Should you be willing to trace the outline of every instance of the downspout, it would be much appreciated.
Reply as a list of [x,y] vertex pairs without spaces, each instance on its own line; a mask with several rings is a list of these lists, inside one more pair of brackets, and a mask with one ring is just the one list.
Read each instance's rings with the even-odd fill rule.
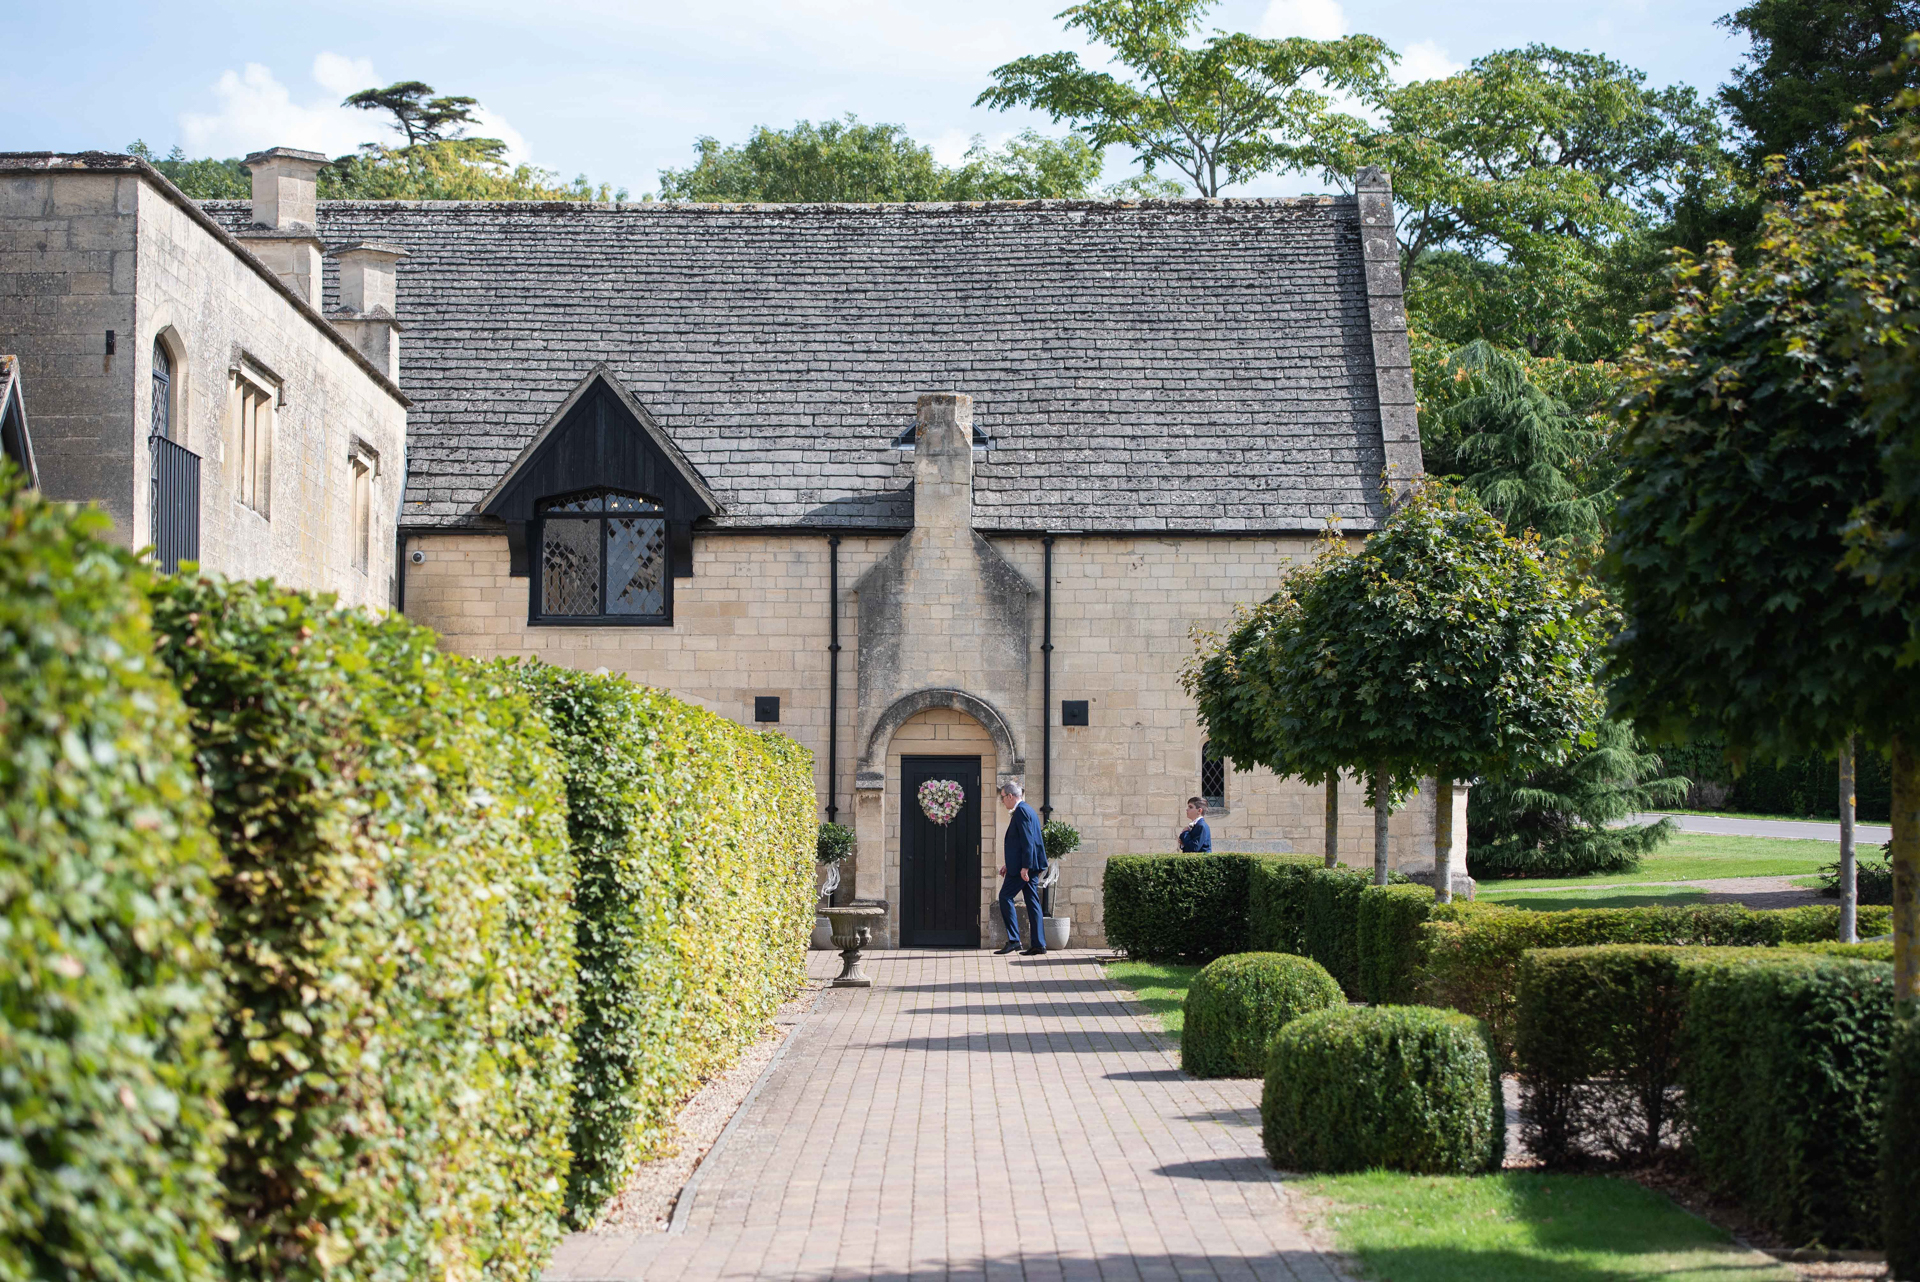
[[829,608],[830,618],[829,665],[829,738],[827,758],[827,776],[828,796],[826,812],[828,822],[835,822],[837,814],[837,749],[838,663],[840,651],[838,612],[838,550],[841,540],[838,534],[828,536],[830,576]]
[[[1043,705],[1042,796],[1041,817],[1044,825],[1050,818],[1052,701],[1051,696],[1051,655],[1054,647],[1051,639],[1054,535],[1043,535],[1044,563],[1043,609]],[[1044,914],[1054,915],[1054,889],[1050,886],[1045,892]]]

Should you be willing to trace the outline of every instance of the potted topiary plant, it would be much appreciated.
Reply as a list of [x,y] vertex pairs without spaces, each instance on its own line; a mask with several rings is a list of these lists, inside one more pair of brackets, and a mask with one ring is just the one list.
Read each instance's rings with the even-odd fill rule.
[[1054,889],[1060,874],[1057,862],[1080,847],[1081,837],[1076,827],[1059,820],[1049,820],[1043,825],[1042,836],[1049,869],[1044,876],[1042,896],[1047,941],[1050,948],[1067,947],[1072,923],[1070,916],[1056,916]]
[[[855,831],[847,826],[829,822],[820,823],[817,839],[816,859],[822,870],[818,899],[821,906],[831,902],[831,896],[840,883],[840,865],[854,852]],[[810,946],[818,951],[833,948],[831,923],[823,913],[817,913]]]

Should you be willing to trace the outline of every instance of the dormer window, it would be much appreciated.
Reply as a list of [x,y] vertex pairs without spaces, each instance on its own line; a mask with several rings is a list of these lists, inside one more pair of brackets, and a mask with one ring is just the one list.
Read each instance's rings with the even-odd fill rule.
[[659,503],[647,496],[606,488],[598,488],[545,499],[536,504],[536,568],[531,577],[533,623],[660,626],[672,623],[667,513]]

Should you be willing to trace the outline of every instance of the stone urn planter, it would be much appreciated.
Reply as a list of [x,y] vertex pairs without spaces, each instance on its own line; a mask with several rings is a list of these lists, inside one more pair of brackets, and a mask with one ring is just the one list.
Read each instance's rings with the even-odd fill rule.
[[872,982],[862,969],[862,950],[870,944],[873,931],[885,917],[887,905],[882,901],[827,907],[821,909],[832,923],[832,942],[840,948],[843,965],[841,973],[828,985],[835,988],[871,988]]
[[[1045,916],[1043,919],[1048,950],[1068,948],[1073,920],[1068,917]],[[1024,902],[1016,904],[1016,911],[1023,930],[1023,941],[1030,942],[1034,938]]]

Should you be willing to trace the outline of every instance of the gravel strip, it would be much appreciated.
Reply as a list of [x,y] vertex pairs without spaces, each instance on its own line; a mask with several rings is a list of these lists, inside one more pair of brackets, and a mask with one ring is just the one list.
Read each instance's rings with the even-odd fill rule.
[[812,1007],[824,985],[821,980],[809,979],[804,989],[776,1012],[774,1027],[751,1046],[733,1065],[709,1080],[682,1107],[675,1120],[675,1132],[666,1155],[640,1165],[626,1189],[610,1202],[603,1218],[589,1233],[595,1236],[623,1236],[667,1231],[679,1194],[784,1041]]

